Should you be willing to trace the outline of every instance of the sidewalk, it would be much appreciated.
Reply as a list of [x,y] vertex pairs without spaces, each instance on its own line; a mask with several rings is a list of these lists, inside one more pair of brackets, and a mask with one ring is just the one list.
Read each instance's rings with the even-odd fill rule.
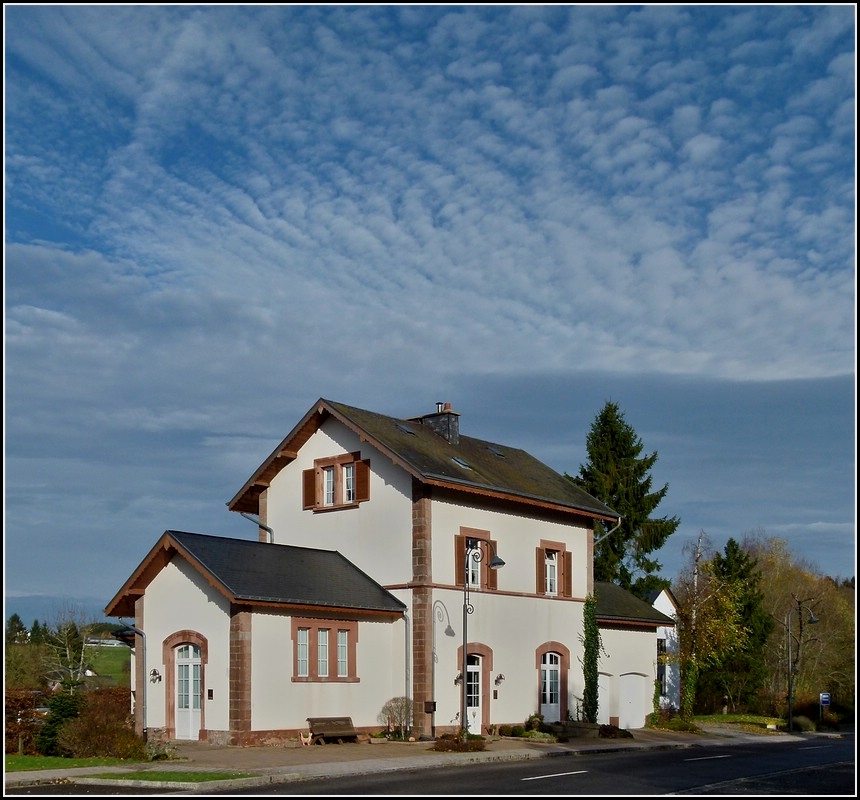
[[[609,752],[635,748],[701,747],[716,744],[737,743],[749,740],[783,742],[787,739],[826,734],[748,733],[731,726],[706,726],[701,734],[680,733],[642,728],[631,731],[632,738],[602,739],[577,739],[564,743],[542,743],[516,738],[488,738],[485,751],[473,753],[440,753],[432,750],[432,742],[394,742],[375,740],[371,743],[330,744],[305,747],[299,745],[284,747],[239,747],[215,746],[198,742],[178,742],[174,744],[175,756],[173,760],[131,764],[114,767],[98,767],[6,773],[5,788],[50,783],[59,780],[79,780],[88,775],[115,775],[116,778],[91,778],[85,783],[168,788],[188,793],[196,793],[233,788],[250,788],[268,783],[483,762],[569,756],[580,753]],[[121,779],[123,773],[153,770],[161,772],[205,771],[250,773],[251,777],[203,783],[131,781]]]

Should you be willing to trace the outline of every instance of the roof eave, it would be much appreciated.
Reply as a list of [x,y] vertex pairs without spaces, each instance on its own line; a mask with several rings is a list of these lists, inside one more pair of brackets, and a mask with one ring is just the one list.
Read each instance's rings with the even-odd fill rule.
[[507,492],[472,482],[462,481],[445,477],[429,474],[421,476],[421,480],[426,484],[451,490],[471,493],[502,500],[521,503],[546,509],[568,513],[574,513],[596,519],[611,521],[617,520],[617,515],[611,515],[571,504],[566,504],[532,495],[521,493]]

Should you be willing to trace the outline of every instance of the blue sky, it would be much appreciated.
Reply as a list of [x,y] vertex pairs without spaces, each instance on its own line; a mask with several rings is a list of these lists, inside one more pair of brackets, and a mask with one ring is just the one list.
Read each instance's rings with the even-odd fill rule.
[[683,548],[704,530],[717,548],[754,530],[787,540],[791,552],[825,574],[850,578],[856,561],[855,7],[837,6],[5,6],[5,588],[7,611],[28,594],[109,601],[166,528],[256,539],[256,527],[226,509],[226,503],[319,396],[400,417],[426,413],[442,400],[461,413],[461,433],[526,449],[561,472],[578,473],[589,428],[607,399],[616,402],[657,462],[651,477],[670,489],[657,514],[682,518],[659,558],[669,579],[687,562]]

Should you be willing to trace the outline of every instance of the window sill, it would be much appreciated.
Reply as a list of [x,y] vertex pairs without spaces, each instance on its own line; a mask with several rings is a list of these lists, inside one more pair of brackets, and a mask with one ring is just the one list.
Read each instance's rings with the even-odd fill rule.
[[318,506],[311,509],[313,513],[322,513],[342,510],[347,509],[354,509],[359,507],[359,503],[350,503],[346,504],[341,504],[329,506]]

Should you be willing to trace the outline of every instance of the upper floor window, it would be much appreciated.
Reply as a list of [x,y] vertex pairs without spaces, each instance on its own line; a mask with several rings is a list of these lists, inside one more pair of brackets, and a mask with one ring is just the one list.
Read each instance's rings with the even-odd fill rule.
[[545,593],[551,595],[557,594],[558,560],[558,551],[552,550],[545,550]]
[[565,543],[541,540],[540,546],[536,548],[535,566],[536,570],[536,594],[547,596],[572,597],[572,553],[567,551]]
[[[498,570],[489,568],[489,563],[497,552],[496,540],[490,539],[490,532],[467,528],[460,528],[460,534],[455,537],[455,582],[461,586],[467,581],[470,588],[477,589],[498,589]],[[476,551],[480,553],[479,560],[472,557]]]
[[[354,621],[303,619],[292,617],[293,659],[293,681],[319,682],[357,681],[357,657],[358,623]],[[336,657],[336,673],[334,664],[330,659]],[[336,647],[336,653],[330,653],[331,647]]]
[[303,509],[310,509],[315,511],[348,507],[353,507],[360,503],[369,499],[370,479],[369,460],[360,460],[360,453],[351,453],[335,457],[315,460],[314,467],[303,471]]

